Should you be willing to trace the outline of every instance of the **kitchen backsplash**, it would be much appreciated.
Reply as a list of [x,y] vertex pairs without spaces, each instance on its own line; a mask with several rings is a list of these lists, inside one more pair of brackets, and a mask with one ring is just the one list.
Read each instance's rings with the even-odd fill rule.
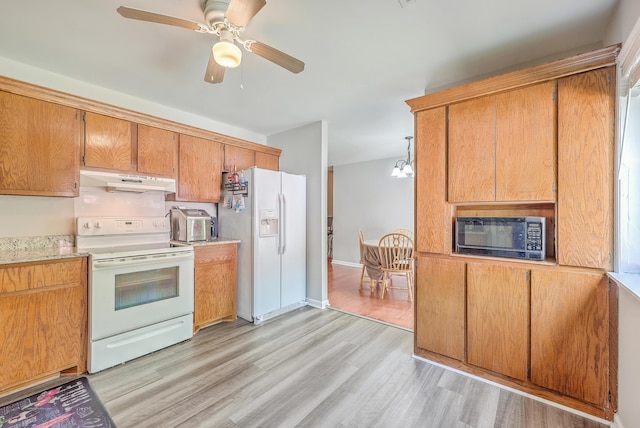
[[0,224],[0,250],[23,248],[21,249],[52,247],[69,244],[73,246],[76,232],[75,217],[110,216],[156,216],[161,217],[167,215],[172,207],[176,205],[206,210],[212,216],[217,216],[217,203],[165,202],[164,193],[158,191],[139,194],[127,193],[111,193],[99,188],[81,188],[79,198],[24,196],[0,195],[0,204],[3,208]]

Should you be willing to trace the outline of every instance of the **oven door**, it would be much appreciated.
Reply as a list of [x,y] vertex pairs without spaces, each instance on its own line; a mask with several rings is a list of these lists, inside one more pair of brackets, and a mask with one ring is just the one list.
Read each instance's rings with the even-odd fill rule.
[[187,252],[154,254],[150,255],[121,257],[106,259],[92,259],[90,281],[90,336],[93,341],[189,314],[193,313],[194,305],[194,256],[192,251]]

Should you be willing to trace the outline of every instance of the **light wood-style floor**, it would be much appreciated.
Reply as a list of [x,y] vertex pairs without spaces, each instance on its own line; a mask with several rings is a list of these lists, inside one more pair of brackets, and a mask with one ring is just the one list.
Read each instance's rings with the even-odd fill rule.
[[[369,279],[365,274],[362,290],[359,286],[361,268],[328,263],[328,297],[331,307],[336,309],[370,318],[408,329],[413,331],[414,317],[414,309],[413,302],[409,300],[407,291],[395,289],[388,290],[383,301],[380,299],[381,293],[381,285],[377,285],[372,294],[369,284]],[[398,276],[393,276],[393,284],[402,287],[406,286],[406,279]]]
[[[105,405],[118,427],[441,427],[582,427],[605,428],[602,424],[439,367],[412,357],[412,332],[334,310],[323,310],[306,307],[270,320],[259,326],[241,320],[215,325],[201,330],[193,339],[88,377],[91,385]],[[1,405],[32,394],[46,386],[42,386],[0,399]],[[51,387],[69,379],[59,379],[48,383]]]

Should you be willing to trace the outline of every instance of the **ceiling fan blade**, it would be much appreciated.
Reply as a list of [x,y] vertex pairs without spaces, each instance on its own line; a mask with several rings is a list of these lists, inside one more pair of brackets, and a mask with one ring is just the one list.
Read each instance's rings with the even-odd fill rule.
[[216,83],[221,83],[223,80],[225,71],[225,67],[222,66],[217,63],[214,58],[213,53],[211,53],[210,56],[206,71],[205,78],[204,80],[209,83],[215,84]]
[[304,70],[305,63],[301,61],[272,47],[260,42],[254,41],[250,44],[249,50],[257,55],[262,57],[296,74]]
[[116,11],[123,17],[133,19],[176,26],[193,30],[199,30],[204,26],[196,22],[174,17],[136,9],[129,8],[121,5]]
[[225,14],[227,20],[237,26],[246,26],[249,22],[266,4],[266,0],[231,0]]

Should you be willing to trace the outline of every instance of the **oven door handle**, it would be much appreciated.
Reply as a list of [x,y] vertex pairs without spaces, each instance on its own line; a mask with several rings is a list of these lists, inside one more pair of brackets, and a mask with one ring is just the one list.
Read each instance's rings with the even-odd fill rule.
[[94,260],[92,264],[93,270],[97,269],[133,265],[137,265],[161,262],[169,262],[186,260],[194,258],[193,253],[189,252],[184,253],[171,255],[172,254],[164,254],[141,256],[132,256],[114,259]]

